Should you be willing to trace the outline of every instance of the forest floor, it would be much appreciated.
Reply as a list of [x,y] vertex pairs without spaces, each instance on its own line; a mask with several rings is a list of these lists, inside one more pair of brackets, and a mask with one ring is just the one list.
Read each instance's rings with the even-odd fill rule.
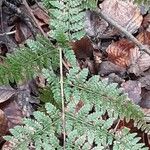
[[[122,89],[135,104],[139,105],[148,118],[150,114],[150,52],[148,47],[150,46],[150,14],[148,11],[149,7],[143,5],[138,7],[132,4],[120,3],[117,7],[114,7],[115,0],[108,4],[107,0],[101,4],[101,8],[106,16],[111,16],[112,20],[103,19],[100,20],[96,12],[92,11],[87,12],[85,24],[86,24],[85,29],[87,36],[78,41],[72,42],[72,48],[74,51],[80,68],[88,68],[91,76],[94,75],[100,75],[103,79],[107,79],[111,83],[118,83],[118,87]],[[0,60],[1,64],[5,63],[3,58],[9,54],[13,55],[16,48],[23,47],[28,39],[36,40],[36,35],[41,34],[47,38],[50,30],[49,24],[50,18],[46,9],[45,9],[40,1],[28,0],[0,0],[0,6]],[[9,129],[21,123],[22,118],[26,116],[30,116],[40,103],[39,94],[39,89],[46,87],[44,76],[40,75],[35,78],[18,85],[14,82],[10,81],[10,86],[0,86],[0,135],[1,133],[0,142],[2,148],[5,142],[2,137],[3,136],[9,133]],[[143,132],[133,127],[133,122],[126,123],[125,121],[120,121],[118,128],[125,126],[130,128],[134,132],[136,131],[142,138],[142,140],[146,145],[150,147],[150,137]],[[27,110],[20,109],[20,102],[27,97],[29,97],[31,103],[21,105],[27,105]],[[19,88],[21,92],[16,96],[14,89]],[[113,24],[114,19],[121,27]],[[111,10],[107,10],[108,6],[112,5]],[[9,120],[6,123],[4,116]],[[64,63],[66,69],[68,64]],[[124,31],[125,28],[127,32]]]

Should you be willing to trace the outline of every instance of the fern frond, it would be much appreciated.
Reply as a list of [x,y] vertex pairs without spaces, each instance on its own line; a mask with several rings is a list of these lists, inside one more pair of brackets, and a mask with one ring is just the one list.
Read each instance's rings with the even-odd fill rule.
[[30,79],[32,78],[34,74],[41,72],[41,69],[42,71],[43,67],[48,68],[50,64],[54,69],[55,71],[59,65],[59,60],[58,51],[48,40],[43,37],[39,37],[37,41],[33,41],[33,40],[28,41],[28,47],[22,48],[15,51],[13,55],[12,54],[8,54],[6,58],[4,58],[4,64],[1,64],[0,67],[0,83],[3,84],[9,84],[9,81],[13,81],[15,80],[17,82],[22,80],[23,79]]
[[[92,106],[99,106],[104,113],[107,112],[112,117],[116,117],[117,120],[118,116],[122,119],[124,119],[124,116],[128,123],[129,119],[133,119],[137,127],[140,128],[146,132],[150,132],[150,126],[146,124],[146,122],[144,119],[144,115],[139,106],[136,105],[131,102],[126,95],[122,94],[122,92],[117,88],[117,84],[111,84],[109,85],[107,81],[105,81],[101,80],[99,76],[94,76],[87,80],[88,73],[87,69],[80,70],[79,68],[72,68],[74,69],[70,69],[69,74],[68,74],[64,84],[65,90],[64,88],[64,93],[66,97],[66,101],[69,102],[71,101],[70,97],[74,97],[74,104],[78,105],[77,104],[80,99],[82,99],[85,103],[89,103],[94,105]],[[46,75],[45,73],[45,77],[49,79],[50,75],[48,75],[48,71]]]
[[53,30],[52,31],[50,34],[55,39],[60,36],[56,34],[61,32],[65,34],[68,40],[74,40],[79,39],[84,36],[84,19],[85,11],[86,9],[96,7],[96,1],[94,0],[60,0],[62,1],[56,0],[43,0],[43,1],[50,9],[51,21],[50,23]]
[[[113,118],[103,119],[102,115],[105,114],[100,110],[95,108],[95,112],[89,113],[93,108],[93,106],[89,104],[84,104],[77,112],[75,107],[74,107],[69,108],[69,111],[66,111],[66,149],[71,150],[79,149],[86,150],[102,150],[106,148],[112,147],[117,150],[124,149],[131,150],[129,149],[142,150],[148,150],[143,143],[139,143],[140,139],[139,137],[135,137],[137,134],[130,134],[128,129],[123,129],[117,132],[118,133],[113,133],[110,129],[116,119],[117,118]],[[46,106],[46,110],[47,116],[42,112],[35,112],[33,115],[35,119],[34,121],[30,119],[24,119],[24,126],[18,126],[11,130],[12,136],[7,136],[4,138],[14,143],[14,150],[26,150],[32,145],[38,150],[44,149],[45,150],[61,149],[64,147],[59,144],[59,138],[62,134],[61,117],[61,112],[51,104],[47,102]],[[70,102],[74,105],[74,103]]]

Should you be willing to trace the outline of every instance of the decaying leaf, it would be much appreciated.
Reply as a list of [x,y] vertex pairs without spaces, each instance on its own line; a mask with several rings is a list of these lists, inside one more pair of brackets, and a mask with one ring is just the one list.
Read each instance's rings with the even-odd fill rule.
[[140,102],[140,106],[143,108],[150,108],[150,91],[146,90],[142,90],[142,101]]
[[9,86],[0,86],[0,103],[2,103],[8,100],[14,95],[18,92],[17,91]]
[[142,23],[142,27],[148,31],[150,32],[150,14],[147,14],[144,18]]
[[142,44],[145,44],[150,46],[150,32],[146,31],[142,32],[136,37]]
[[85,37],[83,38],[82,39],[71,43],[72,48],[75,53],[75,54],[78,60],[79,59],[86,59],[88,56],[89,58],[93,56],[93,51],[94,49],[89,39]]
[[22,120],[23,117],[26,117],[22,115],[22,111],[18,105],[15,101],[16,100],[12,99],[11,100],[1,104],[0,106],[1,110],[3,110],[4,113],[8,120],[8,127],[9,129],[12,128],[17,125],[21,124]]
[[102,13],[106,15],[110,18],[117,22],[117,23],[123,27],[128,31],[131,33],[135,33],[140,26],[142,22],[143,18],[141,14],[140,15],[140,10],[136,5],[131,2],[127,1],[115,0],[105,0],[104,2],[100,4],[100,6]]
[[117,65],[116,65],[113,63],[109,61],[103,61],[100,65],[98,74],[102,76],[108,75],[112,73],[117,73],[115,74],[123,75],[126,71],[126,69]]
[[89,11],[89,9],[86,13],[85,20],[85,29],[86,33],[92,42],[94,48],[97,49],[101,49],[101,39],[106,39],[117,34],[119,32],[114,28],[109,26],[109,24],[103,19],[101,19],[96,11]]
[[133,48],[134,48],[134,44],[130,42],[126,39],[121,39],[121,40],[114,43],[110,44],[106,50],[106,51],[108,54],[108,60],[119,66],[126,68],[128,65],[129,67],[130,61],[130,49]]
[[[133,73],[138,76],[146,70],[149,69],[150,65],[150,55],[149,55],[146,53],[142,51],[140,51],[138,47],[136,47],[130,50],[130,57],[131,62],[130,62],[131,64],[128,70],[128,72]],[[150,32],[144,32],[140,33],[137,37],[137,38],[142,44],[146,44],[146,45],[150,46]]]
[[140,96],[141,92],[141,83],[138,81],[134,81],[130,80],[128,81],[121,84],[123,85],[121,85],[123,89],[123,92],[127,93],[129,98],[135,103],[138,104],[141,100],[141,94]]
[[141,84],[141,87],[146,89],[149,90],[150,90],[150,75],[146,75],[145,77],[138,78],[140,79],[138,80]]
[[4,112],[0,109],[0,144],[3,139],[2,138],[3,134],[4,135],[8,132],[9,128],[8,130],[8,121],[6,117]]

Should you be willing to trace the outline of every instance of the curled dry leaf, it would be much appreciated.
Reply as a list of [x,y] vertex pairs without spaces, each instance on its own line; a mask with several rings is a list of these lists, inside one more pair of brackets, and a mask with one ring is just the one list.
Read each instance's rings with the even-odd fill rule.
[[120,25],[125,28],[128,32],[133,33],[135,33],[140,26],[142,22],[143,18],[141,14],[140,15],[140,10],[136,5],[131,2],[127,1],[115,0],[105,0],[104,2],[100,4],[100,6],[102,13],[106,15],[110,18],[117,22]]
[[133,81],[129,80],[129,81],[122,83],[122,85],[121,85],[123,89],[123,92],[128,93],[128,97],[135,103],[138,104],[141,100],[141,95],[140,97],[141,91],[141,83],[138,81]]
[[126,39],[121,39],[121,40],[114,43],[110,44],[106,50],[106,51],[108,54],[108,60],[119,66],[126,68],[128,65],[129,67],[130,61],[130,49],[134,47],[134,44],[130,42]]

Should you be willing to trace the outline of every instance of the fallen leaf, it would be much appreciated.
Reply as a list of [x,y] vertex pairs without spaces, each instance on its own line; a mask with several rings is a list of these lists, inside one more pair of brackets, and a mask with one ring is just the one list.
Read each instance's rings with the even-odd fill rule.
[[141,101],[141,97],[142,98],[140,94],[141,94],[141,83],[138,81],[134,81],[130,80],[128,81],[121,84],[121,85],[123,92],[127,93],[129,98],[136,104],[137,104]]
[[150,107],[150,91],[143,89],[142,92],[142,102],[141,100],[140,105],[142,108],[146,108],[149,109]]
[[8,121],[6,117],[4,112],[0,109],[0,143],[3,141],[2,136],[6,134],[6,132],[7,134],[9,130],[8,127]]
[[117,65],[116,65],[113,63],[109,61],[103,61],[100,65],[98,74],[102,76],[108,75],[112,73],[117,73],[115,74],[123,75],[126,71],[126,69]]
[[[150,14],[147,14],[144,18],[142,23],[142,27],[147,30],[148,29],[150,28]],[[150,33],[150,30],[149,31]]]
[[125,68],[129,66],[130,62],[130,49],[134,47],[134,44],[130,42],[126,39],[120,39],[122,40],[113,43],[109,45],[107,49],[106,50],[107,54],[108,52],[108,60],[112,62],[117,65]]
[[8,100],[17,93],[17,91],[9,86],[0,86],[0,103],[2,103]]
[[71,43],[72,48],[78,60],[79,59],[86,59],[88,56],[89,58],[93,56],[93,51],[94,49],[90,41],[87,37],[85,37],[81,39]]
[[25,40],[27,40],[32,34],[28,28],[24,23],[20,22],[16,23],[16,28],[15,39],[18,44],[23,43],[21,42],[25,42]]
[[8,120],[8,127],[9,129],[14,127],[14,126],[18,125],[22,123],[22,118],[26,116],[23,116],[22,111],[18,105],[15,101],[14,98],[11,98],[10,100],[1,104],[0,103],[0,108],[4,113]]
[[146,89],[149,90],[150,90],[150,75],[146,75],[146,76],[140,78],[137,80],[141,83],[141,87]]
[[138,76],[146,70],[149,69],[150,65],[150,56],[144,52],[140,52],[138,47],[137,47],[133,49],[132,49],[130,54],[131,58],[131,62],[130,66],[128,70],[129,73],[133,73],[137,76]]
[[32,6],[33,10],[32,11],[35,17],[39,20],[46,24],[49,24],[49,19],[50,19],[49,15],[44,12],[46,11],[44,11],[40,8],[38,6],[33,8]]
[[146,31],[142,32],[136,37],[139,41],[140,42],[143,44],[148,45],[150,46],[150,32]]
[[117,22],[118,24],[125,28],[128,32],[133,33],[135,33],[137,30],[141,25],[143,18],[141,14],[140,15],[140,10],[136,5],[131,2],[127,1],[113,0],[106,0],[102,3],[100,4],[101,12],[106,15],[110,18]]
[[85,21],[85,29],[86,33],[92,42],[94,48],[97,49],[101,49],[101,39],[106,39],[117,34],[119,32],[114,28],[109,26],[109,24],[103,19],[101,19],[96,11],[92,11],[88,10],[87,12],[86,10]]
[[[130,60],[131,60],[129,69],[128,70],[129,73],[133,73],[138,76],[150,68],[150,55],[149,55],[143,51],[140,51],[138,47],[136,47],[131,49],[130,50]],[[144,32],[141,32],[137,37],[137,38],[141,43],[145,45],[150,46],[150,32],[146,32],[148,31]]]

